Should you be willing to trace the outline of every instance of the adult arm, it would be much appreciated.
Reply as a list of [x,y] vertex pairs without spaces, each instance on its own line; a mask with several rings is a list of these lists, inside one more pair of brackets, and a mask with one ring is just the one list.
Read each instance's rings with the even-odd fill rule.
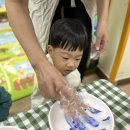
[[59,98],[59,91],[63,91],[62,92],[66,97],[70,95],[70,93],[69,95],[70,90],[67,83],[63,77],[60,73],[54,66],[49,63],[42,49],[39,44],[37,39],[35,33],[31,19],[29,15],[28,4],[28,0],[7,0],[5,1],[6,5],[7,13],[9,20],[11,26],[19,42],[25,51],[30,61],[30,62],[34,69],[36,73],[38,81],[38,86],[42,95],[46,98],[52,99],[56,99]]
[[96,0],[97,4],[97,10],[98,18],[98,22],[96,36],[97,37],[96,42],[96,50],[100,52],[98,53],[100,53],[104,52],[107,46],[108,40],[108,35],[107,24],[108,14],[109,4],[109,0]]

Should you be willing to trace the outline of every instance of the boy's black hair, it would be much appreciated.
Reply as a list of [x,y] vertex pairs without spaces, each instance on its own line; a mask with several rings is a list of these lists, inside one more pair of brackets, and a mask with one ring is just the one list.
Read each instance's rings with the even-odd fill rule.
[[87,46],[87,38],[88,40],[86,29],[84,26],[79,20],[75,19],[67,18],[63,18],[65,19],[60,19],[55,22],[52,26],[50,30],[49,43],[49,45],[51,45],[56,48],[61,48],[65,49],[69,51],[74,51],[78,49],[81,50],[85,50],[85,49]]

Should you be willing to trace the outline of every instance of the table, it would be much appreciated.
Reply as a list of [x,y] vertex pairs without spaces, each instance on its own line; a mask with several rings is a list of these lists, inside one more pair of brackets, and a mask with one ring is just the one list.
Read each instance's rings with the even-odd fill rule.
[[[92,94],[97,97],[103,100],[109,107],[112,111],[114,115],[115,122],[115,126],[114,130],[130,130],[130,96],[123,92],[118,88],[108,81],[103,79],[99,79],[101,80],[95,81],[91,84],[86,84],[82,89],[86,90],[88,93]],[[2,125],[8,125],[17,126],[23,129],[30,130],[50,130],[48,120],[48,115],[50,108],[54,102],[50,101],[49,101],[42,105],[41,105],[26,112],[22,112],[17,114],[16,116],[10,117],[5,121],[0,124]]]

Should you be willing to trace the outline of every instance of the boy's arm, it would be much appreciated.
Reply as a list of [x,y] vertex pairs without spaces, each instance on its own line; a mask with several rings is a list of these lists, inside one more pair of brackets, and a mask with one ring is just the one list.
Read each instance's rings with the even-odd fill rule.
[[62,91],[62,92],[65,96],[69,96],[68,92],[69,90],[68,85],[64,78],[63,77],[55,67],[48,62],[45,55],[40,46],[36,37],[31,19],[29,15],[28,6],[28,0],[6,0],[5,2],[6,4],[7,14],[12,28],[16,36],[28,57],[36,73],[38,81],[38,85],[42,95],[46,98],[55,98],[59,97],[58,91]]
[[111,0],[96,0],[97,4],[97,7],[98,19],[99,17],[98,22],[96,36],[97,37],[96,42],[96,50],[100,52],[100,53],[104,52],[105,48],[106,50],[108,40],[107,23],[108,16],[109,2]]

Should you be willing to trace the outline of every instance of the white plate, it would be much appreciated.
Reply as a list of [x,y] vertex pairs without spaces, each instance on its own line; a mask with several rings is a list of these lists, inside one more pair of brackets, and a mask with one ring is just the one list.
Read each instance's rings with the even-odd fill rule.
[[[99,130],[103,129],[108,130],[113,130],[114,128],[114,118],[112,113],[108,106],[101,100],[98,98],[92,95],[87,93],[88,92],[81,92],[80,95],[82,97],[82,101],[85,103],[88,103],[95,108],[102,111],[103,112],[101,112],[97,114],[92,114],[91,112],[87,111],[88,114],[99,122],[99,126],[98,127],[94,127],[90,125],[87,123],[85,123],[85,124],[87,128],[87,130]],[[57,103],[54,103],[50,110],[48,117],[49,119],[49,123],[51,130],[70,130],[71,127],[69,125],[66,121],[65,117],[64,116],[64,111],[62,107],[61,106],[59,101],[55,102]],[[110,120],[104,121],[106,122],[102,121],[102,120],[106,118],[108,115],[110,118]]]
[[23,130],[19,128],[14,126],[0,126],[0,130]]

